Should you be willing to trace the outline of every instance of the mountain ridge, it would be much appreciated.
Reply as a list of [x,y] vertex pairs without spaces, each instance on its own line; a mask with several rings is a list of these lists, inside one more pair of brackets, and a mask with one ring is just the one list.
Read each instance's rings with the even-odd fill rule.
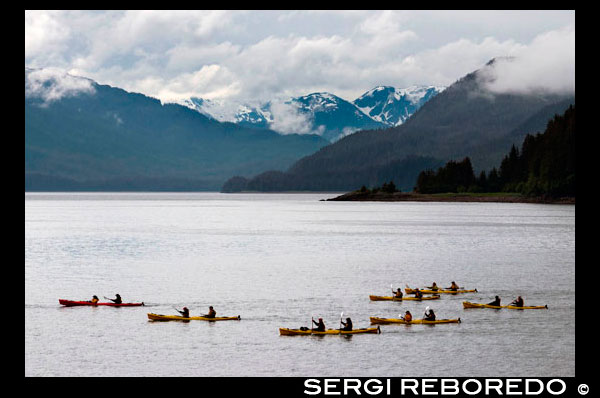
[[[437,167],[449,160],[471,157],[475,170],[488,169],[498,165],[503,154],[514,144],[519,145],[527,133],[543,130],[548,119],[553,118],[556,104],[563,105],[575,102],[574,93],[556,94],[529,93],[525,95],[510,93],[493,93],[487,90],[486,82],[490,78],[489,69],[496,63],[504,60],[494,60],[481,68],[464,76],[420,107],[404,124],[381,131],[364,130],[345,137],[297,161],[280,176],[279,181],[290,181],[285,190],[352,190],[363,185],[376,186],[391,179],[404,190],[412,189],[418,173],[414,167],[401,166],[403,161],[410,158],[423,160],[422,169]],[[524,130],[517,129],[539,112],[537,119]],[[252,184],[255,177],[244,177]]]
[[[366,92],[354,100],[349,101],[328,92],[315,92],[283,100],[279,99],[253,105],[242,102],[219,100],[210,100],[194,97],[176,102],[217,120],[232,122],[249,127],[270,128],[283,134],[293,131],[292,127],[285,125],[279,120],[297,117],[295,128],[300,122],[302,132],[312,132],[334,142],[359,130],[372,129],[384,129],[402,124],[423,104],[444,90],[444,86],[422,86],[414,85],[407,88],[400,89],[389,86],[378,86]],[[381,87],[385,89],[385,95],[382,95]]]
[[[126,190],[133,186],[138,190],[163,190],[167,189],[218,190],[230,175],[252,170],[257,173],[273,168],[287,167],[301,156],[311,153],[328,142],[317,135],[283,135],[271,130],[246,128],[232,123],[221,123],[183,106],[175,104],[163,104],[155,98],[64,74],[26,69],[25,126],[25,158],[26,190],[52,189],[53,183],[64,189],[78,189],[91,190],[101,187],[108,190]],[[192,186],[186,188],[185,181],[193,181]]]

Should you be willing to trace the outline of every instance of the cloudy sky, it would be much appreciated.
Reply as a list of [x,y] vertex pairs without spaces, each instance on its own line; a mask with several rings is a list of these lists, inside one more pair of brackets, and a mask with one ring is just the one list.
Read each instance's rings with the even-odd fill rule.
[[498,91],[544,89],[552,91],[574,90],[575,77],[575,11],[231,11],[25,11],[25,66],[33,68],[52,68],[169,101],[195,97],[248,101],[258,101],[328,91],[350,101],[377,85],[388,85],[400,88],[416,85],[448,85],[495,57],[515,56],[517,60],[498,70],[498,77],[491,89]]

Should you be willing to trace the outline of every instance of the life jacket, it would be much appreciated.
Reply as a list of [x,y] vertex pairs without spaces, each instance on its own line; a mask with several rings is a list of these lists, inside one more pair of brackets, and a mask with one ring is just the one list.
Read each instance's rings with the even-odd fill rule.
[[92,298],[91,302],[95,304],[96,303],[100,300],[96,298]]
[[405,315],[404,320],[408,322],[412,321],[412,316],[410,313]]

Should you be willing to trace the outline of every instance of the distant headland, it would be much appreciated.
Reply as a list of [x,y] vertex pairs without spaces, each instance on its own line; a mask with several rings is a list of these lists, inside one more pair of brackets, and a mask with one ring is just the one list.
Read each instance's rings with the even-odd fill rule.
[[447,193],[425,194],[410,192],[385,192],[381,191],[375,192],[358,190],[343,194],[334,198],[326,199],[326,201],[369,201],[392,202],[404,201],[423,202],[490,202],[513,203],[529,203],[552,204],[575,204],[575,197],[561,197],[537,196],[528,196],[515,193]]

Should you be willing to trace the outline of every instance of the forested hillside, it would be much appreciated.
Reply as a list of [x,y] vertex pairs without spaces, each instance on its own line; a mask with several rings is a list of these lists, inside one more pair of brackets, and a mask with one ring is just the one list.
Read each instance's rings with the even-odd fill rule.
[[431,169],[422,171],[417,178],[416,191],[420,193],[465,192],[517,192],[527,195],[559,197],[564,196],[575,197],[575,106],[571,106],[561,115],[557,115],[547,123],[546,131],[534,135],[528,134],[525,138],[520,150],[514,144],[501,162],[498,169],[494,167],[487,173],[482,170],[477,178],[474,174],[470,159],[468,157],[459,162],[451,161],[436,171]]

